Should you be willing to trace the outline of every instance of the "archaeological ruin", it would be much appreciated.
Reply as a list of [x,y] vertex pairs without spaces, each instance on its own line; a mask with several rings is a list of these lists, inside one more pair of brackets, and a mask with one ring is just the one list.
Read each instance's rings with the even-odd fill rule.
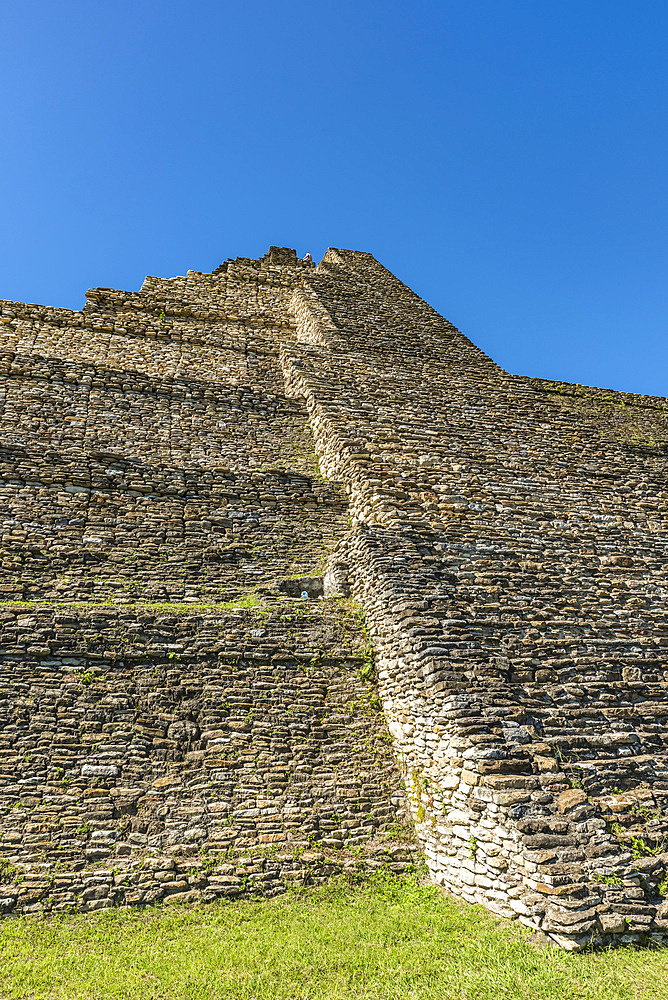
[[228,260],[211,272],[145,280],[140,292],[92,289],[81,312],[2,300],[0,332],[0,520],[0,910],[8,915],[273,894],[341,874],[361,878],[382,867],[401,873],[424,858],[430,878],[453,894],[523,923],[562,948],[668,939],[668,481],[668,400],[517,376],[503,370],[367,253],[330,248],[318,266],[274,246],[262,258]]

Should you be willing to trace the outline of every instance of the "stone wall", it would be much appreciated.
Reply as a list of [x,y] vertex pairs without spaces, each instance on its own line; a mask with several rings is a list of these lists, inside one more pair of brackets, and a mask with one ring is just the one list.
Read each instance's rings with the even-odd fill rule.
[[0,514],[1,530],[0,593],[12,598],[198,600],[228,600],[279,579],[315,571],[328,550],[347,528],[346,500],[339,486],[324,481],[319,471],[303,401],[286,398],[278,354],[281,340],[296,339],[288,305],[304,269],[295,262],[292,268],[254,262],[255,268],[232,265],[216,276],[194,274],[169,280],[147,278],[140,293],[91,290],[83,313],[1,302],[0,348],[4,378],[0,417]]
[[[263,259],[227,261],[212,273],[146,281],[139,293],[93,290],[82,313],[3,302],[2,354],[7,387],[2,418],[1,583],[9,616],[24,615],[47,633],[17,652],[11,629],[9,703],[41,678],[35,646],[59,672],[35,727],[58,715],[68,663],[90,674],[80,657],[95,615],[124,616],[121,631],[141,622],[148,648],[162,649],[156,683],[159,719],[142,702],[145,648],[124,681],[112,656],[94,680],[101,702],[129,691],[124,722],[148,717],[154,741],[140,774],[93,775],[81,749],[70,769],[83,794],[100,777],[106,803],[136,787],[137,827],[125,830],[120,807],[97,838],[88,832],[66,863],[105,865],[104,905],[125,899],[109,878],[111,858],[155,865],[142,879],[148,901],[180,850],[230,851],[234,892],[247,885],[235,857],[279,831],[280,859],[264,858],[268,892],[305,867],[293,853],[319,845],[335,871],[360,852],[367,867],[393,856],[403,866],[411,848],[391,840],[402,818],[401,777],[378,748],[389,746],[369,688],[364,633],[346,613],[349,592],[364,611],[375,650],[378,691],[408,794],[412,817],[433,878],[454,893],[524,922],[564,947],[650,938],[664,942],[668,933],[668,841],[666,483],[668,400],[511,376],[366,253],[330,249],[317,269],[274,247]],[[351,727],[338,720],[337,743],[323,738],[307,792],[275,791],[269,761],[284,770],[288,744],[267,742],[265,729],[245,731],[266,769],[254,784],[254,802],[272,801],[269,828],[254,821],[228,846],[195,775],[218,767],[199,720],[208,719],[207,678],[220,691],[227,651],[245,665],[235,690],[249,712],[263,683],[292,693],[296,652],[318,665],[319,695],[305,710],[303,725],[319,733],[324,702],[351,696]],[[268,659],[258,629],[234,623],[212,652],[188,653],[194,634],[233,613],[219,601],[237,601],[235,615],[266,615],[275,646]],[[373,709],[374,748],[348,788],[367,818],[340,808],[346,796],[330,767],[358,759],[354,719]],[[11,840],[0,845],[11,866],[29,849],[28,814],[16,825],[6,804]],[[247,785],[234,786],[228,775],[212,797],[236,816]],[[172,754],[189,777],[179,785],[155,786]],[[58,626],[56,602],[70,602],[76,651]],[[186,691],[182,668],[165,663],[165,652],[189,656],[194,679]],[[275,693],[271,711],[289,733],[289,695]],[[258,660],[241,650],[239,627],[259,643]],[[25,862],[55,872],[49,846]],[[243,718],[215,719],[225,741]],[[316,824],[310,801],[322,779],[322,809]],[[28,748],[33,717],[19,700]],[[174,618],[174,601],[191,602],[192,614]],[[299,609],[308,613],[292,627],[279,624]],[[189,818],[189,781],[201,796]],[[347,630],[354,657],[341,648],[340,629]],[[99,723],[113,733],[114,718],[101,709]],[[83,891],[66,885],[64,906]],[[261,603],[261,611],[242,611],[238,602]],[[26,776],[46,789],[44,770]],[[83,747],[87,731],[68,722]],[[110,610],[95,611],[93,601],[113,602]],[[85,851],[111,851],[89,862]],[[14,894],[11,906],[34,905]],[[155,601],[172,624],[164,628]]]
[[502,371],[368,255],[329,250],[312,281],[346,349],[285,344],[282,355],[287,385],[306,400],[322,469],[348,486],[354,528],[334,558],[348,565],[353,593],[367,613],[379,659],[379,689],[410,791],[414,819],[433,877],[453,892],[534,927],[565,947],[650,936],[663,942],[667,928],[668,815],[666,558],[668,554],[665,467],[668,401],[515,377]]
[[319,600],[327,556],[348,531],[348,503],[342,486],[325,480],[318,467],[304,401],[286,395],[279,353],[282,342],[297,340],[290,304],[311,266],[278,249],[259,261],[229,261],[212,274],[170,279],[147,278],[139,293],[91,289],[82,313],[3,301],[0,337],[4,378],[0,422],[0,720],[0,907],[6,912],[83,908],[280,891],[295,881],[310,884],[338,872],[367,873],[382,864],[402,871],[416,859],[403,787],[379,701],[374,692],[368,638],[358,612],[345,601]]
[[187,900],[252,893],[275,894],[291,884],[311,884],[340,871],[356,874],[384,865],[401,872],[413,859],[412,837],[402,826],[404,795],[379,701],[366,678],[369,660],[360,629],[352,613],[340,605],[295,602],[273,608],[201,613],[136,607],[8,606],[0,613],[0,816],[0,905],[7,912],[97,908],[170,899]]

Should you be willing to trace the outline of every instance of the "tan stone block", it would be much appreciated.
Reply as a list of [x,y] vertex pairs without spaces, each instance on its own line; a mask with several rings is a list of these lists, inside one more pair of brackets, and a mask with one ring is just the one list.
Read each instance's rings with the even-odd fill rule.
[[554,772],[559,770],[557,763],[553,757],[536,756],[534,758],[534,762],[541,772]]
[[616,934],[623,933],[626,929],[626,920],[622,915],[615,913],[598,913],[598,921],[602,932],[608,934]]
[[542,893],[554,896],[566,896],[571,894],[581,888],[577,885],[572,884],[560,885],[551,885],[543,881],[536,881],[535,886],[536,890]]
[[157,788],[163,788],[172,785],[180,784],[181,780],[178,776],[168,776],[166,777],[158,778],[153,782],[153,786]]
[[561,792],[557,798],[557,808],[560,813],[564,813],[587,801],[587,795],[585,790],[573,788]]

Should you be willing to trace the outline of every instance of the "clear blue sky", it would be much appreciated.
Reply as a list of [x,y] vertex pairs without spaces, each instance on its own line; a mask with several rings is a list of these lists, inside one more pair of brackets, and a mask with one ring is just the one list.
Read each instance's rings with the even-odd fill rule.
[[191,268],[209,271],[228,256],[260,256],[270,244],[288,245],[319,258],[329,245],[370,251],[509,371],[668,396],[668,146],[666,96],[668,77],[668,3],[643,0],[442,0],[436,3],[356,0],[288,3],[160,0],[23,0],[2,6],[0,17],[0,297],[80,308],[86,287],[100,285],[137,290],[146,273],[171,276]]

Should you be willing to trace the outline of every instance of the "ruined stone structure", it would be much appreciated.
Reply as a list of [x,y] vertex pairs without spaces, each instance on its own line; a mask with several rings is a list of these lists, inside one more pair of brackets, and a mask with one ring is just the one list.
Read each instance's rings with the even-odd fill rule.
[[9,912],[280,892],[290,881],[315,882],[339,870],[403,869],[414,857],[409,814],[433,879],[458,895],[536,928],[562,946],[668,938],[668,743],[667,400],[517,377],[502,370],[367,253],[330,249],[317,268],[273,247],[261,260],[229,260],[210,274],[146,280],[139,293],[93,289],[82,312],[3,302],[0,353],[3,365],[0,608],[0,904]]

